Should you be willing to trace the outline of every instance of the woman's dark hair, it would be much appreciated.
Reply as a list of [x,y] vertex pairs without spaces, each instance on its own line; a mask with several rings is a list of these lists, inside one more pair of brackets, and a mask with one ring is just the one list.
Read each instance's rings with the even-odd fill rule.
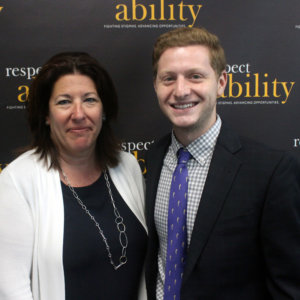
[[100,167],[103,169],[108,166],[112,167],[117,165],[118,161],[118,154],[120,150],[120,146],[118,141],[113,134],[111,127],[111,121],[116,119],[118,111],[118,103],[116,91],[112,80],[106,70],[99,64],[97,60],[86,53],[76,52],[60,53],[54,56],[47,61],[31,84],[27,103],[28,119],[29,124],[32,135],[32,142],[30,146],[31,149],[36,149],[35,152],[40,155],[40,159],[47,161],[50,157],[50,163],[49,168],[60,168],[58,157],[58,150],[52,140],[50,133],[50,128],[46,123],[46,118],[49,114],[49,102],[54,85],[59,78],[65,75],[72,74],[79,74],[87,76],[92,79],[102,102],[104,113],[106,118],[102,125],[102,128],[96,142],[96,157]]

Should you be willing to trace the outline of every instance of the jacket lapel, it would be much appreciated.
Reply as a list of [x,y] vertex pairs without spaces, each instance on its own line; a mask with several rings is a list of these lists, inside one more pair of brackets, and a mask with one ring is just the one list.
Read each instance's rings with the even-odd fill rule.
[[205,185],[202,195],[198,210],[193,229],[190,245],[188,251],[187,261],[183,278],[183,284],[187,280],[204,248],[207,241],[221,210],[224,202],[231,187],[235,177],[241,164],[240,160],[234,155],[241,147],[238,137],[232,133],[223,125],[214,151]]
[[155,299],[156,284],[157,272],[158,272],[157,265],[157,257],[159,245],[158,237],[155,226],[154,216],[154,212],[157,189],[164,158],[167,150],[169,146],[171,138],[169,134],[168,136],[159,141],[149,152],[147,155],[147,167],[146,182],[147,186],[146,191],[146,222],[148,227],[149,241],[147,253],[146,264],[146,277],[147,287],[149,299]]
[[147,155],[147,167],[146,184],[147,182],[146,196],[147,204],[146,202],[148,222],[148,226],[155,225],[151,223],[154,222],[154,211],[157,189],[164,158],[171,141],[171,137],[170,134],[159,141],[155,147],[150,150],[149,155]]

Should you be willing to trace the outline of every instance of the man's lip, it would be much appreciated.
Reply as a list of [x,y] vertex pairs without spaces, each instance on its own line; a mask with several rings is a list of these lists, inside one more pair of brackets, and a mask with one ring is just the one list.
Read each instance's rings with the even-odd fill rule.
[[175,103],[170,105],[175,109],[187,109],[191,108],[195,106],[200,102],[197,101],[192,101],[194,102],[182,103]]

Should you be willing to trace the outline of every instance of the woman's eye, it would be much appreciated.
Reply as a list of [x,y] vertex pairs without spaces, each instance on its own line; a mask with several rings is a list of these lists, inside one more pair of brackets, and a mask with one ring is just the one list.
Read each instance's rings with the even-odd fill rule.
[[65,105],[70,103],[70,100],[66,99],[61,99],[63,100],[60,100],[56,103],[59,105]]
[[97,99],[90,97],[88,98],[87,98],[83,101],[90,103],[96,102],[97,100]]
[[163,81],[167,83],[173,81],[174,79],[175,78],[168,76],[170,77],[167,77],[163,78]]

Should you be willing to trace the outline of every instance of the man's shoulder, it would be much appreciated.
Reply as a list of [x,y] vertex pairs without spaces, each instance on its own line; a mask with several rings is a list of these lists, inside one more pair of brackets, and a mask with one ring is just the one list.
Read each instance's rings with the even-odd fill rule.
[[165,152],[168,148],[171,143],[171,133],[169,133],[161,137],[154,141],[154,143],[150,146],[149,150],[149,154],[152,155],[158,152]]
[[259,166],[268,165],[276,165],[280,162],[294,162],[299,165],[299,160],[293,153],[285,151],[281,149],[276,149],[263,143],[251,138],[240,135],[230,128],[226,126],[223,127],[221,131],[220,135],[218,139],[218,144],[226,148],[242,161],[251,164]]

